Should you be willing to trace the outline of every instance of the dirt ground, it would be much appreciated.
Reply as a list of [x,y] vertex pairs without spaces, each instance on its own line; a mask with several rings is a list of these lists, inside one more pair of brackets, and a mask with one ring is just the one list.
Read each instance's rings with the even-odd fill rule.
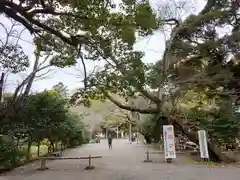
[[107,140],[102,140],[100,144],[90,144],[74,149],[68,151],[63,155],[66,157],[75,157],[93,155],[103,155],[102,159],[93,160],[94,170],[86,171],[84,169],[88,163],[87,160],[60,160],[48,161],[47,166],[51,169],[44,171],[38,171],[39,166],[39,162],[37,162],[18,168],[13,171],[1,176],[0,180],[80,180],[134,180],[154,180],[158,179],[163,180],[224,180],[228,179],[231,180],[239,180],[240,176],[240,168],[232,166],[223,167],[219,166],[213,166],[213,167],[189,162],[184,156],[179,156],[170,164],[165,163],[163,154],[159,154],[151,155],[150,157],[153,161],[153,163],[144,163],[145,155],[145,151],[150,147],[140,144],[133,143],[131,144],[126,140],[120,139],[118,140],[114,139],[113,144],[113,150],[108,150]]

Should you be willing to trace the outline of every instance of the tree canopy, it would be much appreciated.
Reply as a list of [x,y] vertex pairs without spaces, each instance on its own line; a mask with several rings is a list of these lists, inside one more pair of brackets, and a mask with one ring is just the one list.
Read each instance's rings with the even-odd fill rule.
[[[160,21],[153,12],[148,1],[136,2],[138,1],[122,1],[119,5],[107,0],[93,1],[94,0],[88,1],[87,0],[81,1],[76,0],[72,1],[45,1],[31,0],[21,1],[17,3],[7,0],[1,1],[1,12],[8,17],[13,19],[19,22],[28,29],[30,33],[36,35],[36,40],[40,38],[46,52],[47,51],[54,53],[52,60],[51,62],[60,66],[70,65],[76,62],[76,58],[81,56],[85,59],[97,60],[104,59],[108,59],[116,55],[112,52],[118,53],[114,49],[121,47],[127,49],[131,49],[136,39],[136,32],[138,32],[138,36],[144,36],[152,33],[159,25]],[[173,20],[165,20],[169,22]]]

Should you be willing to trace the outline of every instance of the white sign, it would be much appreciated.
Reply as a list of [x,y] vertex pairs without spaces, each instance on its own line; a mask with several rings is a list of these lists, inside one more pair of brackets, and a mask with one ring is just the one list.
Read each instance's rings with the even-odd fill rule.
[[200,154],[201,158],[207,158],[207,159],[209,158],[208,147],[207,142],[206,131],[204,130],[199,130],[198,133],[199,142]]
[[164,125],[163,128],[164,145],[164,151],[166,160],[168,158],[176,158],[175,143],[174,129],[173,125]]

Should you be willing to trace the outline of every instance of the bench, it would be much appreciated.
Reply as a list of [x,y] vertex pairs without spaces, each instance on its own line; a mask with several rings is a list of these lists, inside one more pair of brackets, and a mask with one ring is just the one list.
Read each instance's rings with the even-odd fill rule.
[[94,156],[88,155],[90,156],[82,157],[56,157],[58,156],[54,157],[41,157],[40,159],[41,161],[40,168],[37,169],[40,170],[45,170],[49,169],[46,165],[47,160],[77,160],[86,159],[84,160],[88,159],[88,166],[85,167],[85,170],[91,170],[95,168],[92,164],[92,159],[98,159],[103,157],[101,156]]

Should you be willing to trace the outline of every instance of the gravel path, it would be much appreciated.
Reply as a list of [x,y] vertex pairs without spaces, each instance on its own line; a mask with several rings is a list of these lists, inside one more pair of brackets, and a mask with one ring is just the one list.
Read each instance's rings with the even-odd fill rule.
[[103,139],[100,144],[91,144],[78,148],[70,150],[63,155],[67,157],[75,157],[93,155],[102,155],[104,159],[97,159],[92,161],[96,168],[90,171],[83,170],[87,164],[87,160],[61,160],[49,161],[47,164],[50,169],[45,171],[39,171],[35,170],[39,167],[39,162],[22,167],[19,168],[0,177],[0,180],[240,180],[240,169],[236,167],[208,167],[201,165],[182,163],[180,158],[169,165],[165,163],[162,155],[154,155],[154,163],[143,163],[144,157],[145,159],[144,153],[146,149],[143,145],[129,144],[127,140],[113,140],[113,150],[108,150],[107,141]]

